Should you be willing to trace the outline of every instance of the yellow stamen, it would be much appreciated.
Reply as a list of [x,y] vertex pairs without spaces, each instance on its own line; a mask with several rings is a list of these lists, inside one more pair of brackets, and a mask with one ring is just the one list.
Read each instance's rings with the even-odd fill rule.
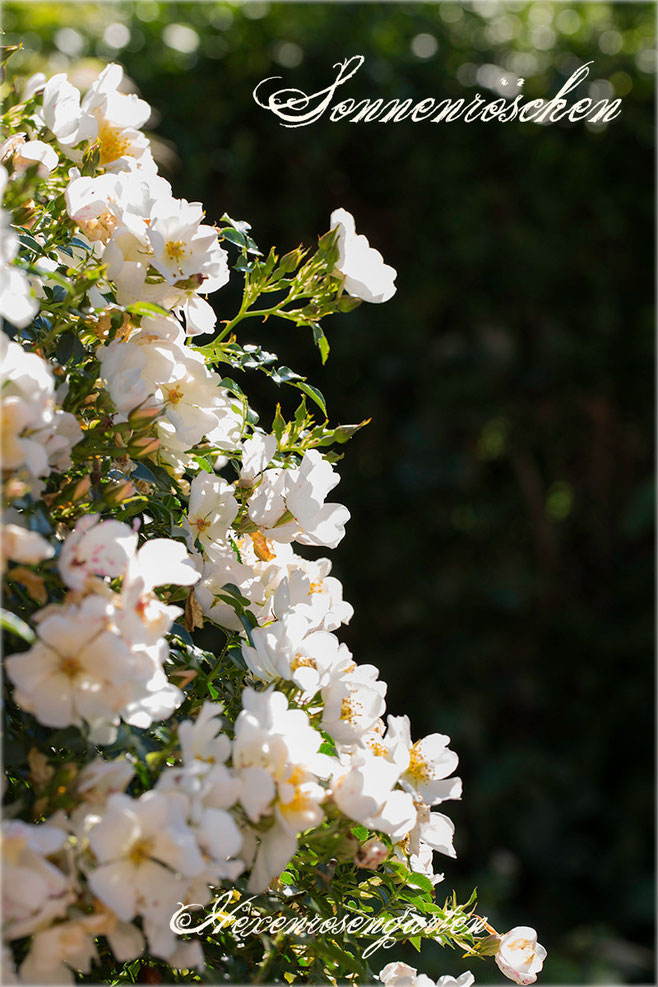
[[415,743],[410,750],[410,759],[409,766],[406,773],[412,777],[417,782],[426,782],[430,780],[431,776],[430,767],[418,749]]
[[128,138],[122,136],[122,130],[105,123],[99,129],[98,138],[100,146],[100,165],[105,165],[118,159],[126,154],[130,146],[130,142]]
[[261,532],[252,532],[251,537],[255,553],[258,558],[262,561],[269,561],[275,558],[275,553],[271,550],[269,542]]
[[148,859],[149,859],[152,849],[152,840],[144,838],[134,843],[128,855],[130,861],[137,867]]
[[77,658],[73,657],[65,657],[61,659],[59,667],[60,672],[72,679],[81,671],[81,665]]
[[165,251],[170,260],[175,261],[179,261],[185,252],[185,242],[181,240],[175,241],[168,241],[165,247]]
[[311,657],[297,654],[291,664],[291,673],[302,667],[311,667],[317,670],[317,662]]

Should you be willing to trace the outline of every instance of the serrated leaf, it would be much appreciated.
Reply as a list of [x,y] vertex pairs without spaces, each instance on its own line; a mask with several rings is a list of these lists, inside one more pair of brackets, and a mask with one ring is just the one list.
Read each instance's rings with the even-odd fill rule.
[[409,875],[407,882],[408,884],[413,886],[418,887],[427,892],[433,897],[434,887],[427,876],[414,872]]
[[90,252],[90,248],[89,244],[81,240],[74,236],[69,242],[70,245],[75,247],[84,249],[86,252]]
[[298,388],[310,397],[321,409],[325,419],[328,417],[325,399],[320,390],[312,385],[304,381],[291,381],[292,385]]
[[71,331],[66,331],[58,337],[56,349],[56,358],[61,365],[66,365],[73,359],[78,365],[82,362],[86,355],[86,351],[77,334]]
[[234,228],[230,227],[221,228],[220,237],[241,248],[246,250],[247,242],[245,235]]
[[221,380],[221,386],[226,388],[226,389],[230,390],[238,395],[243,396],[243,392],[239,385],[230,377],[226,377]]
[[290,368],[286,366],[282,366],[271,371],[270,374],[276,384],[291,383],[298,381],[304,381],[305,378],[298,374]]
[[17,238],[21,244],[39,255],[42,253],[43,248],[35,238],[31,235],[23,232],[18,232]]

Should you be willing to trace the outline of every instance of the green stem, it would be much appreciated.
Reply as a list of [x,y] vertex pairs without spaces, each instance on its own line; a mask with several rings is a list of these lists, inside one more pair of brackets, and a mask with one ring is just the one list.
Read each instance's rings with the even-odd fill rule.
[[238,323],[248,318],[256,317],[265,318],[271,315],[290,320],[294,320],[294,315],[276,306],[272,308],[268,309],[239,312],[225,327],[213,341],[213,345],[222,342]]

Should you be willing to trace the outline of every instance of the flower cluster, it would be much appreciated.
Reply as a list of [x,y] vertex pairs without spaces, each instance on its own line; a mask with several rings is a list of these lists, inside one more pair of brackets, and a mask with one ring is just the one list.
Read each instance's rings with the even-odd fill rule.
[[[368,243],[344,208],[336,210],[315,254],[302,250],[262,256],[242,221],[208,225],[201,204],[175,198],[168,182],[159,176],[143,127],[151,112],[145,101],[125,91],[122,69],[109,64],[83,96],[63,75],[31,78],[7,113],[2,182],[18,233],[9,232],[0,262],[8,335],[2,334],[3,563],[11,652],[5,663],[10,690],[5,731],[21,753],[6,794],[12,810],[3,830],[4,982],[61,983],[100,968],[112,979],[125,963],[132,981],[140,963],[163,962],[176,969],[225,969],[231,947],[180,941],[169,922],[180,904],[206,905],[221,886],[268,900],[292,897],[318,909],[317,877],[326,871],[323,908],[347,895],[368,897],[385,880],[435,914],[435,853],[454,858],[454,827],[442,804],[461,797],[457,755],[441,732],[414,740],[408,716],[386,714],[386,687],[375,665],[357,662],[338,634],[354,615],[327,558],[307,558],[305,549],[334,550],[344,536],[349,510],[328,498],[339,482],[335,450],[362,426],[329,427],[322,393],[257,345],[239,343],[234,329],[246,318],[275,316],[311,328],[324,362],[329,348],[320,319],[393,296],[395,272]],[[263,428],[240,383],[217,369],[226,364],[238,378],[255,371],[303,395],[289,421],[278,405],[270,427]],[[502,938],[497,965],[520,983],[531,983],[545,955],[527,929]],[[230,279],[226,244],[237,249],[244,287],[240,311],[217,332],[217,315],[205,297]],[[321,980],[341,975],[341,956],[361,962],[331,942],[318,941]],[[384,984],[432,982],[402,964],[389,964],[380,974]],[[294,946],[285,960],[287,980],[309,966],[304,947]],[[477,953],[481,939],[461,930],[450,941]],[[274,293],[276,304],[255,309],[259,297]],[[472,976],[438,983],[470,987]]]
[[26,352],[18,343],[9,340],[4,333],[0,333],[1,441],[2,466],[4,470],[12,470],[15,476],[31,480],[46,476],[53,470],[61,472],[71,464],[71,449],[83,436],[76,417],[57,406],[54,379],[49,365],[35,353]]
[[[128,525],[112,520],[99,522],[98,515],[85,514],[62,545],[58,565],[63,582],[71,591],[63,603],[50,605],[33,615],[37,626],[37,639],[31,650],[7,657],[5,666],[19,705],[48,727],[89,726],[91,740],[104,745],[115,740],[119,719],[139,727],[149,727],[154,720],[166,719],[180,704],[183,697],[179,689],[168,681],[163,667],[169,653],[165,636],[181,609],[163,604],[152,591],[162,584],[191,585],[200,578],[187,556],[186,548],[174,540],[152,539],[137,550],[137,535]],[[100,577],[122,577],[121,591],[116,593]]]

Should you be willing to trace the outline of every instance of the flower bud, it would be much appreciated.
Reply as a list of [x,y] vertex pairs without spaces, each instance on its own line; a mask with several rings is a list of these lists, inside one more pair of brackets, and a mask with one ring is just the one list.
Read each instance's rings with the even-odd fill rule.
[[116,506],[131,497],[135,495],[136,491],[133,482],[126,480],[110,484],[103,489],[103,500],[110,506]]
[[128,421],[131,427],[136,429],[144,427],[154,421],[161,413],[160,407],[155,405],[141,405],[131,411],[128,417]]
[[71,485],[70,498],[71,502],[74,503],[86,499],[89,493],[91,486],[91,479],[89,475],[86,475]]
[[36,204],[33,198],[24,202],[14,210],[14,221],[19,225],[29,229],[34,223],[36,216]]
[[16,477],[12,477],[4,484],[3,495],[9,501],[23,497],[29,490],[29,485],[24,481]]
[[64,485],[54,496],[53,502],[59,506],[71,505],[77,502],[87,499],[91,486],[91,477],[88,475]]
[[277,274],[281,275],[292,272],[297,268],[303,257],[305,252],[299,247],[284,255],[280,260],[277,270]]
[[356,866],[367,869],[376,869],[388,856],[388,848],[382,841],[375,837],[373,837],[358,848],[354,858],[354,862]]
[[148,436],[131,439],[128,448],[128,453],[134,459],[142,458],[153,454],[159,447],[161,443],[159,438]]

